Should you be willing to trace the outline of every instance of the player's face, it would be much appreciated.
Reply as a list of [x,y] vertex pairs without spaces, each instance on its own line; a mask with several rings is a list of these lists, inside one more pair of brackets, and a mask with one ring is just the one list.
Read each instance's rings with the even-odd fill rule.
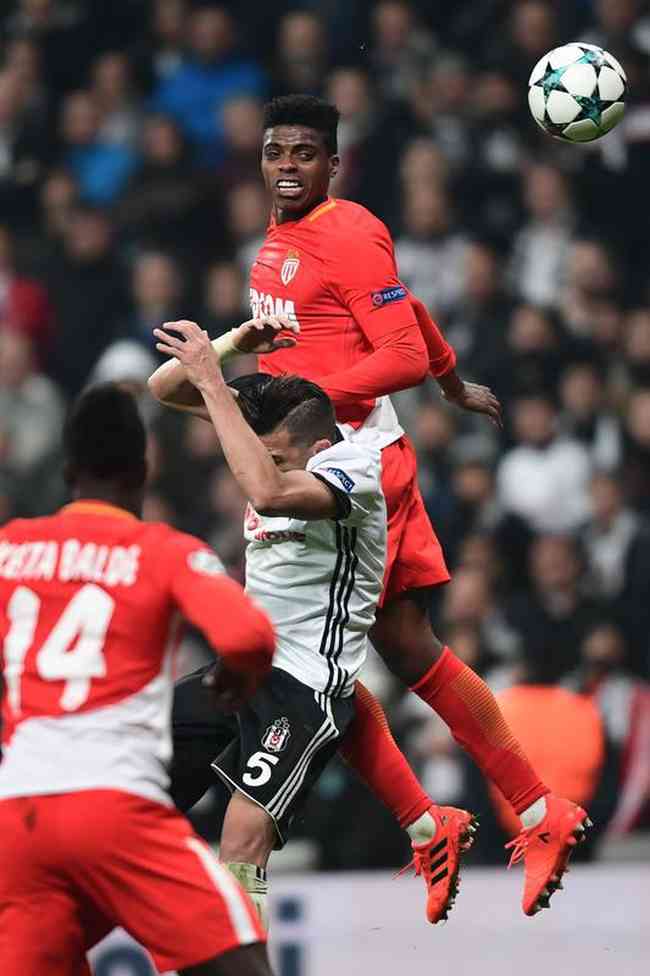
[[267,129],[264,134],[261,165],[263,178],[271,196],[276,219],[295,219],[311,209],[327,197],[330,179],[335,175],[339,161],[337,156],[328,154],[323,135],[317,131],[305,126],[282,125]]
[[261,437],[261,440],[267,448],[278,469],[284,472],[295,470],[304,470],[310,458],[315,454],[331,446],[331,442],[323,439],[318,440],[311,445],[297,444],[293,442],[289,433],[285,428],[279,428],[274,431]]

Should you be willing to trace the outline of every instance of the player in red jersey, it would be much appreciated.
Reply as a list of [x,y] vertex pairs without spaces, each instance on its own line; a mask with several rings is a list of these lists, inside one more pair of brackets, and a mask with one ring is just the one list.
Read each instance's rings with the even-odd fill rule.
[[[320,99],[296,95],[276,99],[266,107],[261,169],[272,201],[272,219],[251,273],[251,306],[258,325],[265,325],[270,354],[260,356],[259,369],[270,373],[295,372],[320,384],[335,404],[338,421],[348,428],[349,435],[382,448],[383,485],[388,511],[388,553],[383,600],[370,638],[390,669],[446,721],[453,735],[512,804],[523,824],[516,848],[525,859],[526,879],[523,908],[528,915],[547,905],[586,814],[580,808],[550,794],[528,762],[486,684],[433,635],[428,616],[429,589],[450,579],[418,488],[414,449],[399,424],[387,394],[418,384],[431,372],[448,400],[500,423],[500,406],[488,389],[462,381],[455,371],[455,355],[426,310],[399,280],[390,236],[385,226],[361,205],[328,197],[329,182],[337,171],[337,109]],[[430,812],[430,841],[415,853],[416,866],[429,878],[432,901],[437,901],[435,887],[457,863],[457,856],[427,875],[431,855],[445,839],[449,850],[457,850],[458,823],[437,816]],[[370,718],[359,725],[348,747],[356,765],[371,783],[377,774],[375,756],[383,731]],[[152,381],[152,390],[162,401],[206,414],[199,397],[184,381],[183,369],[172,368]],[[299,342],[273,339],[279,324],[300,330]],[[396,794],[406,785],[395,781]]]
[[87,390],[74,406],[65,430],[67,476],[76,501],[51,517],[12,521],[0,531],[0,627],[3,686],[3,760],[0,766],[0,967],[3,976],[76,976],[89,973],[84,952],[115,926],[122,925],[151,952],[159,971],[177,970],[186,976],[270,976],[262,931],[251,901],[172,805],[167,791],[173,663],[181,614],[199,628],[223,659],[220,687],[252,691],[270,668],[275,638],[268,618],[225,573],[216,555],[195,538],[139,519],[146,473],[144,428],[131,395],[112,385]]

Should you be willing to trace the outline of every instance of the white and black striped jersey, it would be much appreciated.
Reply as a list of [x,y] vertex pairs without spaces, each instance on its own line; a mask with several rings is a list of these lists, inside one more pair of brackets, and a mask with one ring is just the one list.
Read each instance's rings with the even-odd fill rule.
[[333,488],[339,509],[337,518],[314,521],[261,516],[249,506],[245,516],[246,558],[246,591],[268,612],[276,630],[277,646],[273,664],[315,690],[340,697],[352,694],[356,677],[366,658],[368,632],[373,623],[382,586],[386,546],[386,509],[381,484],[381,455],[378,449],[343,439],[310,459],[306,469]]

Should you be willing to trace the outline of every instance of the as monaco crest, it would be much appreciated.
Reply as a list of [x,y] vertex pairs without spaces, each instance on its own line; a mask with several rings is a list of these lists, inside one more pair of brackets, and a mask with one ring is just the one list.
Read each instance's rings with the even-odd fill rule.
[[263,748],[270,752],[277,753],[283,751],[290,737],[290,726],[289,721],[285,716],[274,721],[267,729],[261,741]]
[[280,274],[282,282],[286,286],[291,282],[297,273],[300,264],[299,253],[293,250],[289,250],[285,260],[282,265]]

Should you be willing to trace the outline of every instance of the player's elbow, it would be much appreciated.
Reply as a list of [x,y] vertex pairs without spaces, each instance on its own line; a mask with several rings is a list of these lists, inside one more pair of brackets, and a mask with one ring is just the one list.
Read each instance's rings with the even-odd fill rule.
[[150,394],[159,402],[164,402],[164,394],[163,385],[157,370],[148,379],[147,384]]
[[409,330],[397,337],[393,346],[396,356],[399,356],[400,372],[404,388],[418,385],[423,382],[429,372],[429,361],[428,350],[419,330]]

